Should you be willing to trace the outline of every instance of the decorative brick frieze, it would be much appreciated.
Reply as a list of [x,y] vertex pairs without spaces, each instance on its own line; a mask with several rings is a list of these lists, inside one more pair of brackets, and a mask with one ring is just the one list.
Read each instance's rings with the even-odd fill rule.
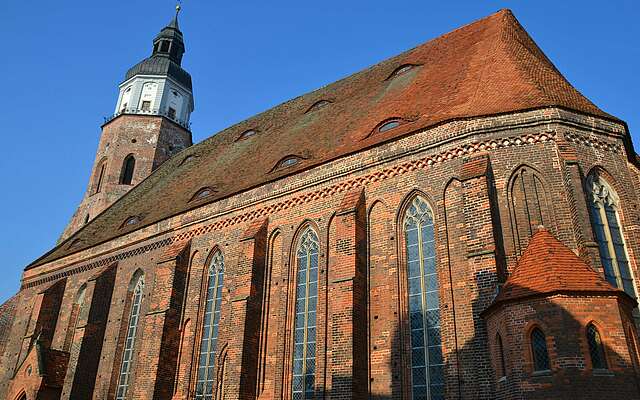
[[392,178],[419,169],[424,169],[433,167],[437,164],[463,156],[468,156],[478,152],[491,151],[513,146],[524,146],[553,141],[556,135],[553,131],[505,137],[474,142],[449,149],[433,155],[429,155],[372,172],[355,178],[344,180],[324,188],[309,192],[278,202],[227,218],[222,219],[214,223],[181,233],[173,237],[166,238],[102,259],[42,278],[31,281],[23,280],[23,288],[31,287],[90,269],[102,266],[137,255],[151,251],[177,241],[185,240],[230,226],[261,218],[265,218],[274,213],[281,212],[299,206],[308,202],[315,201],[379,181]]

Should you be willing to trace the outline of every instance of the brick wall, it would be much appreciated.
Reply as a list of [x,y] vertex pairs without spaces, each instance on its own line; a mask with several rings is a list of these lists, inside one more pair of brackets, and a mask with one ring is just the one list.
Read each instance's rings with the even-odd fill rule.
[[[199,356],[208,268],[213,249],[219,249],[225,256],[225,276],[216,356],[215,385],[216,398],[238,399],[291,397],[293,310],[296,271],[295,248],[302,227],[313,226],[320,239],[315,392],[317,398],[408,398],[411,381],[405,243],[402,220],[406,206],[417,194],[428,200],[434,216],[442,340],[447,398],[493,399],[500,393],[528,393],[543,387],[520,376],[522,384],[506,390],[496,379],[490,354],[492,331],[480,316],[515,265],[531,227],[542,222],[557,238],[598,266],[582,183],[594,166],[606,171],[620,196],[626,238],[636,277],[639,221],[637,187],[623,182],[637,182],[638,172],[624,153],[622,126],[560,110],[550,109],[446,124],[201,207],[25,272],[19,305],[3,364],[13,371],[27,324],[21,310],[29,313],[44,285],[64,277],[68,282],[51,346],[62,348],[70,325],[68,316],[74,294],[101,269],[118,263],[104,283],[93,342],[102,334],[102,349],[85,358],[95,364],[93,368],[69,368],[64,389],[93,380],[94,399],[113,398],[129,312],[130,282],[137,270],[144,273],[146,285],[136,342],[130,390],[137,398],[186,399],[193,395]],[[72,345],[70,365],[82,364],[88,324],[78,345]],[[597,378],[627,385],[634,378],[623,372]],[[563,305],[569,316],[595,305],[577,302]],[[509,343],[509,362],[516,362],[524,350]],[[539,318],[573,326],[543,312]],[[534,314],[522,314],[522,324]],[[0,378],[4,386],[11,372]],[[554,376],[547,387],[559,382]]]
[[[144,115],[125,115],[116,118],[104,125],[101,135],[87,190],[84,197],[59,240],[61,242],[83,226],[87,217],[91,220],[101,212],[125,194],[134,186],[150,175],[152,171],[173,155],[192,144],[191,133],[168,119],[160,116]],[[134,173],[131,184],[120,184],[124,160],[130,154],[134,154],[135,160]],[[103,165],[104,171],[101,179],[100,177]],[[96,191],[99,183],[100,190]]]
[[[492,362],[497,365],[499,355],[495,340],[497,333],[501,336],[506,359],[505,378],[496,377],[496,399],[568,399],[637,398],[640,394],[632,361],[632,353],[624,329],[631,317],[630,305],[614,296],[605,297],[556,295],[551,297],[525,301],[507,305],[496,311],[488,319],[488,330],[491,341]],[[537,372],[533,370],[530,341],[528,336],[534,326],[543,330],[547,340],[551,370],[547,372]],[[608,368],[604,370],[593,370],[586,335],[586,326],[591,323],[596,326],[601,336]]]
[[9,339],[10,332],[14,321],[19,300],[18,296],[16,294],[0,306],[0,358],[4,354],[4,350],[7,343]]

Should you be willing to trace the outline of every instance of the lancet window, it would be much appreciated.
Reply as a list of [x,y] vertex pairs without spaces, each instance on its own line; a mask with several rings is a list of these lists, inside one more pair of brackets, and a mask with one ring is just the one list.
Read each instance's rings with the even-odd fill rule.
[[130,313],[128,321],[127,331],[123,353],[116,395],[116,400],[121,400],[125,399],[127,390],[130,384],[131,374],[131,367],[133,360],[134,348],[137,330],[139,324],[140,310],[143,296],[144,286],[144,280],[142,275],[137,280],[132,295]]
[[440,322],[439,288],[436,266],[434,222],[431,209],[423,197],[416,196],[407,209],[404,218],[404,230],[407,267],[409,316],[411,333],[411,392],[413,400],[424,399],[435,400],[444,399],[444,378]]
[[218,250],[214,253],[209,268],[205,310],[200,348],[196,387],[196,399],[207,400],[213,399],[214,394],[213,390],[214,386],[216,349],[221,311],[222,294],[224,275],[224,258],[222,252]]
[[634,282],[629,263],[629,259],[623,235],[618,212],[620,205],[619,197],[608,183],[597,175],[589,177],[587,181],[587,187],[594,233],[599,246],[600,258],[603,267],[606,280],[614,286],[623,289],[626,293],[635,298],[636,294]]
[[318,292],[319,241],[316,233],[311,227],[307,227],[303,232],[298,242],[296,250],[296,264],[297,268],[296,283],[296,296],[294,326],[292,382],[292,400],[310,399],[314,398],[316,354],[316,315]]

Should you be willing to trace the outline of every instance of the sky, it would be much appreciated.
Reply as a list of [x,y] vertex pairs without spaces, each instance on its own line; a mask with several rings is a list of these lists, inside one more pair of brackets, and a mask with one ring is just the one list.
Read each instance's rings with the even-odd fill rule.
[[[636,113],[640,88],[640,1],[630,1],[456,1],[406,0],[230,1],[184,0],[180,21],[187,48],[182,65],[193,77],[195,103],[192,124],[194,142],[200,141],[233,124],[276,105],[344,77],[454,29],[508,7],[566,78],[601,109],[627,122],[636,147],[640,153],[640,116]],[[150,54],[152,39],[173,16],[175,0],[79,1],[3,0],[0,8],[2,49],[0,53],[0,136],[6,153],[0,158],[0,274],[0,303],[18,291],[22,268],[52,248],[84,195],[94,159],[103,119],[114,111],[118,87],[127,69]]]

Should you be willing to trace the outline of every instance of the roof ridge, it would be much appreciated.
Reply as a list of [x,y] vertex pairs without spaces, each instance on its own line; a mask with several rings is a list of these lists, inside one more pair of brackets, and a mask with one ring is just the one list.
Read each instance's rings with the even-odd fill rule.
[[[505,45],[504,49],[505,55],[511,59],[516,56],[506,45],[509,41],[504,39],[504,35],[509,34],[508,27],[512,28],[513,41],[517,42],[524,51],[536,60],[541,68],[546,69],[552,74],[551,77],[557,79],[562,84],[566,85],[567,91],[562,91],[563,96],[577,95],[582,100],[586,102],[588,106],[609,117],[615,118],[602,110],[579,91],[569,81],[560,71],[549,57],[548,57],[522,25],[513,13],[504,13],[503,18],[507,19],[511,22],[501,24],[503,36],[501,42]],[[548,80],[541,82],[530,68],[524,68],[523,60],[517,60],[513,64],[518,70],[523,78],[527,79],[530,84],[536,87],[541,96],[549,103],[561,106],[562,100],[551,95],[550,87],[555,88],[554,93],[559,92],[554,84]]]
[[[469,102],[467,106],[467,111],[472,110],[475,105],[476,100],[486,77],[487,71],[492,63],[485,62],[483,67],[479,78],[476,83],[476,88],[470,102]],[[484,50],[486,56],[482,58],[485,60],[489,58],[493,59],[495,56],[495,50],[497,49],[500,41],[496,39],[491,47],[491,52],[488,48]],[[506,13],[511,14],[510,10],[506,9],[502,9],[496,13],[486,18],[502,16],[503,21]]]
[[[517,60],[509,49],[507,44],[511,42],[507,37],[508,33],[507,28],[512,28],[517,32],[523,29],[517,18],[512,14],[502,16],[507,22],[500,24],[500,33],[498,42],[500,43],[502,52],[512,61],[514,67],[519,73],[521,77],[527,80],[530,84],[536,88],[539,93],[539,96],[544,98],[547,102],[550,100],[547,94],[540,86],[538,82],[534,79],[529,71],[522,67],[520,60]],[[525,43],[521,42],[519,35],[516,34],[515,40],[522,49],[533,55],[537,59],[539,60]],[[548,57],[546,60],[541,60],[544,62],[548,61]]]

